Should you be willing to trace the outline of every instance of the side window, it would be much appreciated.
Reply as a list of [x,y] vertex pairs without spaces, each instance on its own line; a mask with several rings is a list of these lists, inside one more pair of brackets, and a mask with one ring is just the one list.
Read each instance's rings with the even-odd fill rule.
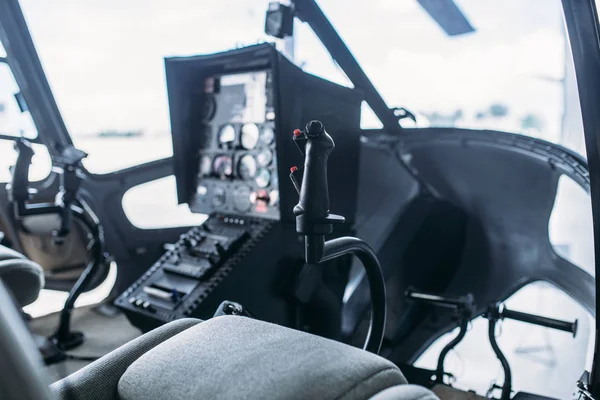
[[148,182],[132,188],[125,193],[122,203],[124,211],[129,221],[135,226],[141,229],[153,229],[184,226],[200,225],[207,219],[207,215],[201,214],[195,214],[191,212],[186,204],[177,205],[176,192],[176,184],[174,175]]
[[[19,93],[19,89],[15,81],[8,64],[4,62],[0,62],[0,135],[12,137],[24,137],[32,139],[37,137],[37,133],[29,112],[21,112],[15,95]],[[32,161],[32,165],[30,169],[30,180],[34,181],[41,180],[49,175],[51,168],[51,162],[49,154],[45,146],[41,145],[34,145],[35,156]],[[15,163],[17,154],[14,149],[14,144],[12,140],[0,140],[0,182],[7,182],[11,179],[9,168]],[[4,49],[0,44],[0,57],[2,58],[6,56]]]
[[[34,144],[33,149],[35,152],[29,172],[29,179],[31,182],[44,180],[50,173],[52,166],[51,159],[46,146],[38,144]],[[17,153],[14,149],[14,142],[10,140],[0,140],[0,183],[10,182],[11,178],[10,169],[15,163],[17,157]]]
[[549,238],[555,252],[560,256],[587,272],[592,276],[595,276],[594,260],[593,223],[590,195],[579,185],[569,177],[562,175],[559,180],[555,202],[549,222]]
[[[545,282],[534,282],[522,288],[504,302],[508,309],[571,321],[578,318],[578,331],[575,339],[570,334],[511,320],[500,321],[496,335],[499,346],[508,360],[512,372],[513,390],[530,392],[554,398],[571,398],[575,383],[583,370],[590,367],[594,348],[595,321],[577,302],[559,289]],[[470,329],[463,340],[447,357],[445,363],[445,370],[453,374],[456,380],[455,387],[467,390],[473,390],[484,396],[493,383],[502,385],[504,379],[502,369],[490,346],[488,339],[488,321],[480,316],[472,321]],[[415,362],[415,366],[434,370],[441,350],[459,331],[454,330],[435,341]]]

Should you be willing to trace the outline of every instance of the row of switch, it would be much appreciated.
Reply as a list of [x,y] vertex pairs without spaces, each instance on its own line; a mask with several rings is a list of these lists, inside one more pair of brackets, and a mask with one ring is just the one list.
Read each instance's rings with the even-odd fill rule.
[[141,308],[149,312],[154,313],[156,310],[151,304],[149,301],[146,301],[140,298],[138,298],[132,297],[128,299],[129,303],[137,308]]

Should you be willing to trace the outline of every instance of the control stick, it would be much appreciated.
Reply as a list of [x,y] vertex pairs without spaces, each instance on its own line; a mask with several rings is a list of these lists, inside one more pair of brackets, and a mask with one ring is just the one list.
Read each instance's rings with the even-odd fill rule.
[[487,311],[483,316],[489,320],[488,333],[490,344],[496,356],[501,363],[504,374],[504,383],[502,386],[502,391],[500,400],[509,400],[512,386],[512,376],[510,367],[508,361],[502,352],[496,340],[495,331],[497,321],[505,319],[512,319],[518,321],[546,327],[570,333],[575,337],[577,332],[578,323],[577,319],[573,322],[559,320],[511,310],[507,309],[502,303],[498,302],[489,304]]
[[357,256],[364,266],[369,284],[371,299],[371,312],[370,327],[363,348],[368,351],[379,354],[384,335],[386,319],[386,306],[385,283],[379,262],[374,252],[367,243],[355,237],[342,237],[326,241],[324,236],[333,232],[333,224],[341,224],[345,222],[345,217],[329,213],[329,197],[327,175],[327,159],[335,147],[334,141],[324,128],[323,123],[315,120],[308,123],[304,131],[296,129],[293,134],[293,139],[300,151],[305,157],[303,168],[291,167],[290,178],[300,197],[299,202],[294,208],[293,212],[296,218],[296,232],[305,236],[305,258],[307,264],[316,264],[349,254]]

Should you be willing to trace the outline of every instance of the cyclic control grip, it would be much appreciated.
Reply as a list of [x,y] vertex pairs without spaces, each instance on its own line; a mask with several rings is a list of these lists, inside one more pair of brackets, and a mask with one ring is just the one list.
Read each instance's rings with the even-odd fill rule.
[[363,349],[377,354],[381,347],[385,330],[387,308],[385,290],[385,283],[379,262],[374,251],[370,248],[368,244],[356,237],[342,237],[325,241],[325,236],[333,231],[333,223],[344,223],[345,217],[329,213],[329,199],[327,175],[327,159],[335,147],[333,140],[325,130],[323,124],[319,121],[311,121],[306,126],[304,133],[298,129],[294,131],[293,139],[305,159],[301,183],[298,178],[301,170],[295,166],[291,168],[290,178],[299,195],[299,203],[294,207],[293,211],[296,218],[296,232],[305,236],[305,260],[307,264],[313,265],[349,254],[355,255],[363,264],[369,284],[371,299],[371,315],[370,328]]
[[[327,174],[327,159],[335,147],[334,141],[324,128],[323,124],[319,121],[313,120],[307,124],[304,133],[298,130],[294,131],[294,140],[305,157],[302,181],[299,194],[300,200],[293,210],[296,220],[298,233],[313,235],[323,235],[332,232],[332,223],[344,223],[344,218],[340,216],[329,214],[329,198]],[[294,174],[297,170],[292,172],[292,180],[294,181]],[[298,186],[297,181],[293,183]]]

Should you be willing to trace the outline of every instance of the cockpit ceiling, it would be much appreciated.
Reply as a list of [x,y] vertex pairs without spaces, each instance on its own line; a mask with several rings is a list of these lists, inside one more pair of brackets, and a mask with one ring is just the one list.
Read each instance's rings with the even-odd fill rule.
[[[563,147],[540,140],[503,132],[437,128],[409,129],[402,135],[367,132],[360,157],[369,160],[370,167],[361,169],[357,227],[358,236],[375,238],[375,246],[387,276],[390,301],[400,313],[392,318],[388,326],[388,337],[402,337],[408,346],[398,346],[409,353],[423,347],[422,338],[431,337],[431,330],[447,331],[454,326],[442,318],[434,326],[424,318],[414,317],[414,308],[402,298],[407,285],[423,284],[419,289],[456,294],[472,293],[481,312],[488,303],[508,297],[525,284],[538,280],[548,281],[565,291],[595,316],[595,281],[591,275],[555,253],[550,242],[548,228],[560,176],[565,174],[589,192],[589,178],[586,161]],[[400,164],[399,160],[407,162],[428,185],[433,195],[426,194]],[[365,285],[362,281],[346,305],[349,311],[365,300]],[[345,331],[352,331],[358,318],[350,312],[344,323]],[[412,329],[397,330],[404,318],[414,318]],[[387,171],[377,176],[375,171]]]

